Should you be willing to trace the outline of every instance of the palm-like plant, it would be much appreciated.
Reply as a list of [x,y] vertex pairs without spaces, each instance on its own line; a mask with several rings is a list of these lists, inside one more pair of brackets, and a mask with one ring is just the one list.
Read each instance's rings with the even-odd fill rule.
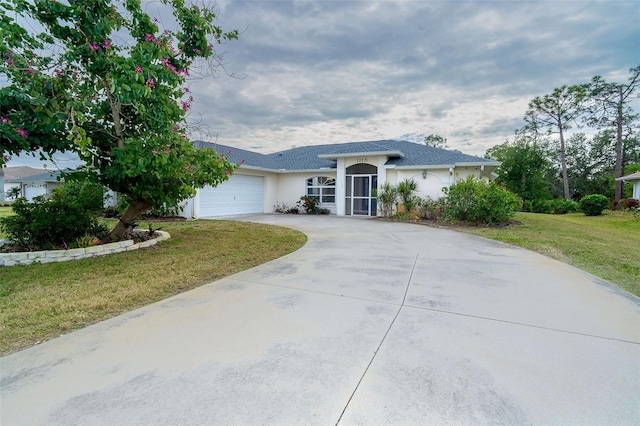
[[411,211],[416,205],[416,198],[413,193],[418,189],[418,183],[413,179],[405,179],[398,183],[397,188],[397,192],[405,207],[407,212]]

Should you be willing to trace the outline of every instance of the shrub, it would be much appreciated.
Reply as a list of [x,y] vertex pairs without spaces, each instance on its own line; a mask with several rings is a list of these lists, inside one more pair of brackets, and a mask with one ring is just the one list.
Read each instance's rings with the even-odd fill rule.
[[638,199],[628,198],[623,200],[622,201],[622,205],[625,210],[637,210],[640,206],[640,202]]
[[524,211],[527,212],[552,214],[564,214],[580,210],[579,203],[575,201],[562,198],[556,199],[538,199],[524,202]]
[[466,179],[455,184],[448,188],[444,188],[445,196],[444,203],[443,218],[455,221],[463,221],[478,224],[493,224],[507,221],[512,218],[519,207],[520,203],[519,199],[516,195],[492,182],[489,183],[471,176]]
[[577,211],[580,209],[579,203],[574,200],[561,198],[552,200],[552,213],[557,214],[564,214]]
[[411,179],[404,179],[403,181],[399,182],[396,188],[397,193],[403,203],[405,207],[406,212],[409,212],[418,206],[415,204],[421,199],[413,194],[418,189],[418,184],[415,180]]
[[[107,229],[97,221],[98,212],[96,199],[90,194],[89,187],[85,192],[78,186],[66,184],[54,191],[50,199],[41,196],[37,197],[30,203],[24,198],[17,199],[12,206],[14,215],[0,219],[0,227],[14,244],[25,250],[43,250],[64,247],[70,248],[77,246],[77,241],[87,235],[102,238],[106,235]],[[74,188],[81,189],[77,192],[72,192]]]
[[428,197],[421,201],[420,206],[418,209],[418,217],[422,219],[429,220],[440,220],[443,215],[444,206],[441,199],[434,200]]
[[583,197],[580,201],[580,207],[583,212],[588,216],[597,216],[601,215],[604,210],[610,207],[609,199],[605,196],[600,194],[593,194]]
[[397,188],[389,183],[385,181],[380,187],[377,192],[377,201],[380,207],[381,212],[383,217],[391,217],[393,213],[393,207],[397,201],[398,193]]
[[274,206],[274,211],[278,213],[287,214],[298,214],[299,212],[298,208],[297,206],[291,207],[285,203],[276,202]]
[[308,214],[317,214],[319,209],[318,205],[320,201],[307,195],[303,195],[300,199],[297,204],[301,208]]

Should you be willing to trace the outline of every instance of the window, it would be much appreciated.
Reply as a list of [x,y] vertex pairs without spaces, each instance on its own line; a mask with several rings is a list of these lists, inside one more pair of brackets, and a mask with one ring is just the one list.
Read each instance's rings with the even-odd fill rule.
[[307,189],[306,193],[308,196],[317,200],[322,204],[335,204],[335,179],[331,177],[321,176],[317,176],[307,179],[306,183]]

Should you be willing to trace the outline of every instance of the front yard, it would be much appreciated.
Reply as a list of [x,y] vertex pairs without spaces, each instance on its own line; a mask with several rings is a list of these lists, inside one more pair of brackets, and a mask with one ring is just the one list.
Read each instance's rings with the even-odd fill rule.
[[605,215],[589,217],[581,213],[574,213],[563,215],[555,215],[528,213],[517,213],[514,219],[523,225],[500,228],[458,228],[462,231],[511,244],[535,251],[569,264],[602,278],[631,293],[640,296],[640,220],[631,213],[617,212],[609,212]]
[[5,354],[18,350],[191,289],[293,252],[306,243],[305,235],[297,231],[268,225],[223,221],[187,221],[183,222],[154,222],[154,228],[160,227],[171,234],[171,239],[150,248],[76,261],[22,266],[0,267],[0,353]]
[[[171,239],[151,248],[70,262],[8,267],[0,267],[0,354],[6,354],[191,289],[293,252],[304,244],[306,237],[298,231],[272,226],[230,221],[185,221],[181,222],[154,222],[154,228],[160,227],[171,234]],[[612,212],[605,216],[589,217],[580,214],[554,215],[518,213],[514,219],[522,224],[500,228],[458,226],[454,229],[530,249],[575,266],[602,278],[640,297],[640,221],[630,214]],[[10,208],[0,207],[0,217],[10,214]]]

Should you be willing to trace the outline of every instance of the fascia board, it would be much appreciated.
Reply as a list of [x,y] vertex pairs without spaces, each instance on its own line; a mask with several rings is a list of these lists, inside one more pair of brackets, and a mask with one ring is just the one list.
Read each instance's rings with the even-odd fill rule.
[[317,157],[324,159],[336,160],[339,158],[349,158],[371,156],[382,156],[397,157],[404,158],[404,153],[400,151],[395,150],[391,151],[374,151],[362,152],[350,153],[328,154],[321,154]]

